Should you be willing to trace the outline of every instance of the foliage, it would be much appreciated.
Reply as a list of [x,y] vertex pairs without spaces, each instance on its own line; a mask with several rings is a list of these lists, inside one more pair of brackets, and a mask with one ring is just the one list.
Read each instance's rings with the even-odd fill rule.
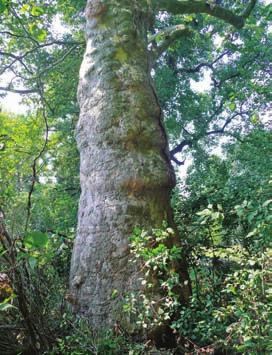
[[228,306],[220,308],[214,312],[214,316],[221,322],[223,321],[230,324],[226,330],[229,335],[225,342],[228,347],[233,346],[234,349],[240,353],[244,353],[248,352],[255,353],[263,353],[270,352],[272,348],[271,335],[271,314],[272,310],[271,303],[271,290],[272,280],[271,249],[267,250],[257,256],[253,256],[240,262],[241,269],[226,278],[225,283],[226,285],[222,292],[224,296],[230,300]]
[[[3,330],[2,336],[0,338],[0,348],[7,353],[13,353],[29,351],[34,352],[41,348],[45,350],[49,343],[53,342],[56,335],[60,332],[59,328],[61,315],[64,308],[64,298],[66,291],[66,282],[68,271],[72,239],[68,238],[63,239],[55,235],[48,235],[37,231],[25,233],[24,238],[17,238],[13,246],[8,248],[10,238],[5,231],[1,236],[1,244],[0,248],[1,260],[2,280],[5,276],[4,282],[0,281],[1,297],[0,302],[0,320]],[[15,342],[11,344],[7,341],[9,334],[9,329],[13,329],[17,333]],[[3,224],[1,224],[1,234],[3,229]],[[33,335],[33,327],[35,327],[35,332]]]
[[188,183],[181,198],[176,200],[176,216],[182,235],[186,236],[190,253],[190,264],[193,293],[190,307],[182,310],[179,320],[174,324],[186,338],[190,339],[196,349],[203,347],[222,348],[232,352],[245,353],[269,353],[271,348],[269,337],[271,333],[271,303],[270,299],[271,279],[271,220],[272,216],[271,203],[271,147],[270,132],[257,130],[245,137],[242,143],[227,146],[227,155],[225,159],[213,157],[194,165],[188,177]]
[[[44,141],[44,128],[39,117],[16,116],[0,113],[0,183],[0,201],[1,207],[6,213],[6,221],[15,233],[24,233],[27,200],[31,182],[33,178],[33,161],[43,147]],[[36,187],[32,205],[32,216],[30,221],[32,229],[68,233],[75,225],[78,193],[79,194],[77,169],[78,159],[73,140],[70,136],[63,137],[63,133],[51,133],[48,149],[46,155],[40,158],[36,167],[40,175],[36,180]],[[68,155],[70,160],[64,161]]]
[[[180,281],[179,275],[176,271],[174,267],[175,262],[181,260],[182,256],[182,248],[168,243],[173,238],[174,232],[172,228],[165,228],[163,229],[154,229],[149,232],[143,231],[139,229],[135,229],[131,239],[131,253],[135,258],[135,262],[140,262],[141,266],[140,269],[143,274],[140,279],[142,286],[140,294],[128,299],[129,303],[124,305],[124,310],[134,313],[138,316],[138,324],[141,328],[148,329],[154,327],[163,325],[170,320],[176,314],[180,305],[180,297],[178,293],[179,289]],[[161,296],[158,300],[153,296],[158,293],[159,288]]]
[[0,142],[1,146],[0,153],[0,200],[1,208],[6,211],[10,211],[13,215],[13,224],[18,217],[18,225],[22,225],[25,217],[23,202],[22,199],[27,197],[24,193],[28,187],[28,180],[32,173],[31,167],[34,158],[37,154],[43,143],[42,135],[43,131],[39,118],[35,117],[12,117],[4,113],[0,113]]
[[[190,349],[196,353],[220,351],[227,351],[231,353],[270,353],[272,344],[270,337],[272,328],[271,317],[271,296],[272,274],[271,254],[272,232],[271,227],[272,211],[271,194],[272,190],[271,173],[271,144],[270,133],[264,130],[255,130],[243,139],[242,143],[226,146],[226,158],[213,157],[194,165],[189,174],[183,195],[175,196],[176,219],[182,236],[187,241],[182,243],[182,248],[169,243],[174,234],[173,230],[166,227],[149,231],[135,230],[131,240],[131,251],[136,263],[140,262],[142,274],[139,280],[142,286],[139,295],[130,295],[124,305],[124,311],[136,316],[135,323],[148,334],[148,330],[167,323],[176,333],[179,349]],[[178,274],[173,267],[173,263],[180,262],[184,257],[184,250],[189,259],[190,275],[193,291],[189,305],[183,306],[178,292],[182,286]],[[158,300],[154,296],[159,288],[161,296]],[[262,159],[266,164],[261,164]]]
[[117,334],[109,330],[98,333],[93,331],[85,319],[78,320],[68,312],[63,314],[62,320],[60,325],[63,332],[67,334],[57,339],[56,343],[53,348],[53,349],[45,354],[52,355],[62,354],[83,355],[91,354],[102,355],[106,354],[110,355],[121,354],[140,355],[144,349],[144,345],[134,343],[131,339],[129,340],[123,333]]
[[[238,138],[255,127],[264,125],[260,116],[270,107],[271,97],[271,78],[268,60],[272,56],[271,45],[271,34],[270,27],[271,5],[264,5],[260,2],[255,10],[254,15],[248,19],[246,27],[241,31],[237,31],[216,19],[200,14],[172,16],[168,15],[158,19],[156,25],[158,29],[179,24],[185,24],[191,29],[190,36],[180,41],[175,41],[157,63],[154,78],[163,110],[165,123],[169,136],[171,148],[181,147],[176,151],[182,154],[178,160],[186,159],[191,151],[194,158],[198,158],[202,149],[206,152],[215,146],[221,145],[219,137],[225,136]],[[238,2],[233,2],[227,6],[234,5]]]

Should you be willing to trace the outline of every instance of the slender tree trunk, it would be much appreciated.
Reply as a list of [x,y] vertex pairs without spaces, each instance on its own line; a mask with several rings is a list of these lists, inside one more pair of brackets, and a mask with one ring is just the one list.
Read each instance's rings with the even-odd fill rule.
[[87,316],[95,327],[111,325],[121,316],[120,303],[127,292],[138,289],[137,268],[128,262],[129,258],[128,239],[136,225],[145,228],[161,226],[162,220],[171,220],[170,192],[175,183],[175,177],[169,158],[166,136],[161,123],[161,111],[151,83],[146,36],[151,14],[145,0],[90,0],[87,5],[86,11],[87,23],[87,47],[81,69],[78,95],[81,112],[77,128],[77,138],[81,159],[81,194],[78,219],[78,231],[73,252],[70,283],[71,295],[76,311]]

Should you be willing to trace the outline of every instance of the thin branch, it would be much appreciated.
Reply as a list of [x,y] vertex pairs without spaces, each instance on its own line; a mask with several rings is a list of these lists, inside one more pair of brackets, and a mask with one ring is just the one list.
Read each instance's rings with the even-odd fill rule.
[[8,52],[4,52],[0,50],[0,55],[13,58],[14,59],[18,59],[21,58],[13,54]]
[[240,30],[244,26],[246,18],[250,15],[254,8],[258,0],[251,0],[248,5],[244,11],[241,15],[237,15],[230,10],[215,4],[211,4],[204,0],[189,0],[191,1],[183,0],[153,0],[154,7],[160,11],[166,11],[176,15],[180,14],[205,13],[229,23]]
[[5,35],[18,38],[28,38],[28,37],[13,33],[9,31],[0,31],[0,35],[3,36],[1,35]]
[[[57,60],[49,66],[45,68],[40,72],[39,72],[37,76],[39,77],[47,71],[62,63],[70,53],[76,49],[81,43],[79,42],[74,42],[70,41],[68,42],[56,41],[52,41],[48,43],[41,44],[24,53],[23,55],[19,56],[17,56],[7,52],[1,52],[0,50],[0,55],[4,55],[9,57],[14,58],[14,61],[11,63],[6,67],[5,67],[4,71],[8,69],[12,70],[12,65],[14,65],[18,60],[25,68],[30,74],[34,73],[28,69],[23,61],[23,57],[24,58],[31,53],[39,49],[56,44],[72,44],[73,42],[73,46],[67,50],[61,58]],[[5,87],[0,87],[0,91],[12,92],[15,93],[24,95],[25,94],[37,93],[40,91],[37,89],[22,89],[18,88],[18,89],[14,88],[10,85],[9,85]],[[3,69],[2,71],[0,74],[3,74]]]
[[1,55],[15,59],[1,70],[0,76],[1,75],[8,69],[12,69],[11,68],[16,62],[20,62],[23,67],[25,68],[28,73],[33,74],[33,73],[27,66],[24,62],[23,60],[25,56],[26,55],[18,56],[17,56],[7,52],[4,52],[0,51],[0,55]]
[[13,7],[11,7],[11,12],[13,16],[17,19],[28,39],[29,39],[37,45],[39,45],[39,43],[36,39],[32,37],[30,33],[26,28],[21,18],[17,13]]
[[257,2],[257,0],[251,0],[248,5],[248,6],[242,14],[241,16],[245,19],[243,20],[245,20],[249,17],[255,6]]
[[206,132],[198,136],[196,136],[191,139],[186,139],[184,140],[173,149],[170,152],[170,156],[171,160],[175,162],[178,165],[183,165],[184,163],[185,162],[181,162],[174,156],[178,153],[182,153],[185,147],[192,147],[193,143],[197,142],[201,139],[212,135],[228,134],[230,133],[226,133],[226,129],[229,125],[236,117],[241,116],[249,113],[245,111],[240,111],[242,112],[237,112],[227,119],[221,128],[216,129],[209,131]]
[[30,54],[40,49],[54,45],[71,45],[76,47],[81,45],[84,43],[82,42],[72,41],[68,41],[52,40],[52,41],[40,44],[39,42],[35,47],[34,47],[23,54],[20,58],[24,58]]
[[236,113],[226,120],[223,126],[220,128],[209,131],[204,134],[204,136],[207,136],[220,134],[224,134],[227,127],[234,119],[235,118],[244,114],[246,112],[238,112],[240,113]]
[[20,94],[25,95],[25,94],[38,93],[38,90],[36,89],[17,89],[10,87],[0,87],[0,91],[10,92]]
[[42,83],[39,80],[39,91],[42,103],[42,116],[44,121],[45,127],[45,137],[43,145],[41,149],[35,158],[34,158],[32,166],[32,179],[29,192],[28,194],[27,205],[27,213],[25,227],[25,231],[27,231],[30,219],[31,214],[32,202],[32,196],[34,191],[38,176],[37,175],[37,168],[39,159],[42,157],[45,152],[46,151],[49,140],[49,127],[46,114],[45,107],[46,103],[44,99],[44,95]]
[[83,42],[71,41],[67,41],[53,40],[51,41],[43,44],[37,43],[37,45],[31,49],[19,56],[17,56],[11,53],[7,52],[0,51],[0,55],[13,58],[14,60],[1,70],[0,76],[1,75],[6,71],[6,70],[11,68],[16,62],[20,62],[30,74],[34,74],[33,73],[26,65],[23,61],[28,55],[33,53],[40,49],[54,45],[72,45],[73,47],[72,46],[73,49],[83,44]]
[[50,70],[62,63],[66,58],[66,57],[70,55],[69,54],[77,48],[77,45],[76,45],[72,47],[66,51],[62,57],[57,60],[49,66],[45,68],[40,72],[39,73],[38,75],[40,76],[45,73],[45,72]]
[[182,68],[177,70],[179,74],[180,73],[191,73],[191,74],[199,72],[201,69],[206,67],[212,70],[213,72],[214,68],[214,65],[219,61],[225,56],[230,54],[230,52],[231,51],[227,50],[223,52],[217,57],[211,63],[205,62],[200,63],[196,66],[192,68]]

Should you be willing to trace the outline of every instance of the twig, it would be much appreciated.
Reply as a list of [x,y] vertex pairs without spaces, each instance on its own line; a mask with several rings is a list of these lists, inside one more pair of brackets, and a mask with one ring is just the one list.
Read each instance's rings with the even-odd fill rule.
[[31,213],[32,203],[32,197],[37,179],[37,167],[39,159],[41,158],[46,150],[48,142],[49,134],[49,128],[45,107],[45,102],[43,92],[43,87],[41,82],[39,82],[39,91],[41,99],[42,105],[42,116],[44,121],[45,127],[45,137],[43,145],[41,149],[37,155],[34,159],[32,166],[32,179],[27,201],[27,214],[25,226],[25,232],[27,231],[29,223]]

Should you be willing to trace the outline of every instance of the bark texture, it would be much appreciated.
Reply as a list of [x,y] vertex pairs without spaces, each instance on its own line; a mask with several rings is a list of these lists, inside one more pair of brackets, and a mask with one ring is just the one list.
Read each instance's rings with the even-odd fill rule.
[[161,123],[161,111],[150,78],[146,35],[151,13],[146,0],[92,0],[87,3],[86,13],[87,23],[87,44],[85,56],[81,67],[78,97],[81,112],[77,128],[77,139],[81,160],[80,174],[82,191],[79,205],[78,230],[73,252],[70,281],[71,296],[76,312],[86,315],[95,327],[112,325],[123,316],[119,305],[127,292],[139,290],[137,268],[128,262],[129,258],[128,239],[134,227],[139,226],[146,228],[160,226],[163,220],[169,220],[171,213],[169,197],[171,189],[175,183],[175,177],[170,162],[166,136]]

